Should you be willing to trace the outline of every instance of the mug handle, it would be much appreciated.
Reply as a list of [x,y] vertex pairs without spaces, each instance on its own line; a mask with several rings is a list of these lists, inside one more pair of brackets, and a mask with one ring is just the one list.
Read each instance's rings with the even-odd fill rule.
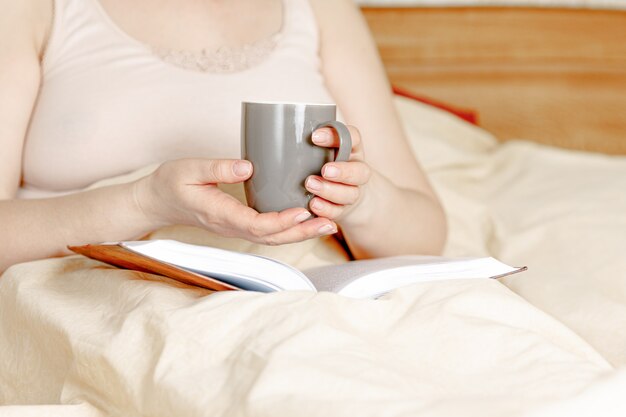
[[326,127],[330,127],[336,131],[338,135],[340,144],[334,162],[345,162],[349,160],[350,155],[352,151],[352,142],[350,133],[346,125],[338,121],[327,121],[329,122],[322,123],[315,128],[315,130]]

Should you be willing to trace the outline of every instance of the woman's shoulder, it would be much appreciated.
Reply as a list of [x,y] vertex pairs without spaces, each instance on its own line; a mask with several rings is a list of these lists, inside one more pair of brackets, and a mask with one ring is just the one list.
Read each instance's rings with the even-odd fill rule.
[[34,45],[39,53],[42,54],[52,27],[54,11],[54,0],[0,0],[0,33],[7,39],[20,39]]
[[359,9],[354,0],[308,0],[314,11],[319,17],[323,16],[352,14]]
[[357,20],[362,19],[358,5],[352,0],[308,0],[315,15],[318,26],[322,33],[328,31],[336,32],[339,27],[350,27]]

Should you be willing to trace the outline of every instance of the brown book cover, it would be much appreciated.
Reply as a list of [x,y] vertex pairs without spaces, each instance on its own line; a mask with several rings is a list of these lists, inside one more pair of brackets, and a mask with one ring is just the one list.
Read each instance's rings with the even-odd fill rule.
[[174,265],[142,255],[129,250],[118,244],[96,244],[98,245],[68,246],[71,251],[88,257],[120,268],[155,274],[167,277],[183,283],[200,287],[215,291],[239,290],[239,288],[223,282],[217,279],[209,277],[183,269]]

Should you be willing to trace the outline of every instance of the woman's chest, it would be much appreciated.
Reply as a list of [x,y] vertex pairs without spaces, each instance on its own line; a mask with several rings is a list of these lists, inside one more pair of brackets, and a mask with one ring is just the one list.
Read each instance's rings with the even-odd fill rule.
[[[53,191],[64,191],[78,189],[96,181],[135,170],[144,166],[172,159],[191,157],[214,158],[240,158],[240,118],[242,101],[268,101],[333,102],[320,71],[317,30],[313,16],[305,0],[283,0],[285,16],[282,30],[274,45],[266,51],[246,50],[246,54],[218,55],[219,72],[187,70],[175,62],[166,62],[146,45],[131,37],[112,22],[100,8],[97,0],[57,0],[55,29],[46,53],[42,85],[25,141],[23,164],[23,182],[29,187]],[[182,59],[195,60],[198,56],[193,54]]]
[[24,150],[24,181],[39,188],[54,190],[77,189],[104,178],[130,171],[152,163],[187,157],[218,158],[240,158],[240,127],[241,101],[251,100],[332,102],[319,73],[299,67],[297,62],[280,64],[280,55],[252,71],[226,75],[216,75],[193,73],[162,63],[153,71],[145,64],[134,69],[128,68],[118,73],[102,70],[102,74],[95,70],[52,78],[45,81],[31,123]]
[[96,0],[115,24],[132,37],[145,44],[159,48],[190,51],[211,50],[226,46],[233,46],[249,44],[267,38],[281,30],[284,15],[283,0],[105,0]]

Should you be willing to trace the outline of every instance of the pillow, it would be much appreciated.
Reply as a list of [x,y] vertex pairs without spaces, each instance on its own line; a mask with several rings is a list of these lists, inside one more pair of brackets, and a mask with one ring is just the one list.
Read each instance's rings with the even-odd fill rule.
[[478,113],[474,110],[464,109],[448,104],[442,102],[423,95],[419,95],[408,90],[393,85],[393,91],[396,95],[412,99],[448,112],[474,125],[478,125]]

